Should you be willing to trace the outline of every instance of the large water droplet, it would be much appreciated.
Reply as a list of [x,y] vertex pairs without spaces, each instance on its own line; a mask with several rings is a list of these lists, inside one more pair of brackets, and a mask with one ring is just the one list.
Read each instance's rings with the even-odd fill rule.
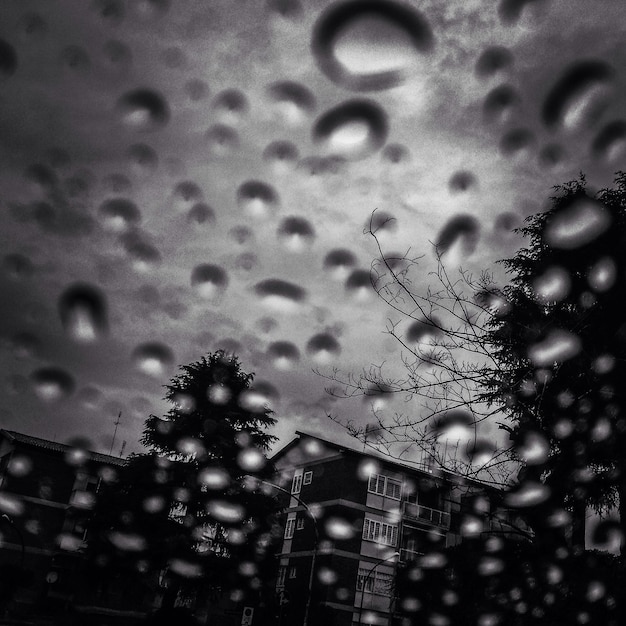
[[529,481],[525,481],[516,489],[508,493],[505,497],[505,501],[510,507],[519,508],[533,507],[544,502],[550,498],[550,491],[549,487],[539,482]]
[[143,551],[146,547],[146,541],[144,537],[138,534],[128,533],[117,531],[111,531],[108,536],[110,542],[118,549],[123,551],[134,552]]
[[173,190],[174,207],[180,212],[186,212],[203,199],[203,193],[200,187],[193,181],[186,180],[178,183]]
[[602,257],[590,267],[587,275],[587,279],[590,286],[594,291],[602,293],[612,288],[615,283],[617,276],[617,268],[616,264],[611,257]]
[[248,112],[249,106],[248,100],[243,92],[235,89],[229,89],[223,91],[216,95],[213,104],[214,108],[223,121],[230,123],[236,123]]
[[626,121],[622,120],[616,120],[603,127],[594,140],[592,144],[592,151],[595,156],[603,159],[608,162],[612,162],[624,157],[626,150]]
[[276,105],[278,114],[280,115],[281,119],[289,123],[296,124],[301,122],[315,109],[316,103],[315,97],[310,90],[301,84],[290,81],[283,81],[274,83],[268,87],[268,94]]
[[495,88],[487,94],[484,102],[483,109],[484,115],[487,121],[494,122],[502,122],[509,118],[512,114],[513,109],[519,104],[520,98],[515,89],[509,85],[502,85]]
[[294,311],[306,300],[307,294],[305,290],[299,286],[279,279],[268,279],[257,283],[254,287],[254,291],[261,299],[264,304],[277,310],[288,312]]
[[450,218],[440,231],[437,241],[436,246],[437,253],[442,255],[448,252],[455,244],[459,243],[461,255],[465,257],[471,255],[474,251],[477,245],[480,234],[480,223],[474,216],[466,214],[461,214]]
[[528,357],[535,366],[540,367],[548,367],[575,357],[580,351],[582,343],[579,337],[567,331],[560,329],[555,329],[550,331],[542,341],[531,346],[528,351]]
[[384,90],[401,83],[416,60],[416,52],[426,53],[432,49],[434,40],[429,24],[414,8],[394,1],[353,0],[332,5],[320,17],[315,26],[312,39],[312,48],[319,67],[331,80],[346,88],[356,90]]
[[590,198],[581,198],[561,209],[551,216],[546,225],[544,233],[545,242],[555,248],[571,250],[590,243],[607,230],[611,223],[610,214],[602,204]]
[[374,290],[372,286],[371,270],[356,269],[351,272],[345,282],[345,288],[347,293],[356,300],[362,302],[369,299],[373,296]]
[[228,276],[224,269],[220,266],[208,264],[199,264],[193,270],[191,276],[191,285],[199,296],[206,299],[212,299],[222,294],[228,285]]
[[129,127],[139,131],[150,131],[160,129],[168,123],[170,116],[169,107],[166,100],[159,92],[149,89],[137,89],[128,92],[119,99],[117,105],[118,110],[123,122]]
[[85,284],[78,284],[70,287],[64,291],[60,297],[58,306],[60,318],[66,333],[76,341],[85,342],[90,342],[99,338],[107,332],[108,328],[106,300],[103,293],[95,287]]
[[550,445],[548,440],[542,433],[530,431],[524,434],[521,441],[516,447],[517,456],[527,465],[535,465],[543,463],[547,460],[550,453]]
[[268,145],[263,152],[263,158],[279,173],[283,173],[294,168],[299,158],[299,152],[296,146],[292,143],[288,141],[275,141]]
[[554,266],[549,268],[535,279],[532,283],[533,290],[537,299],[543,303],[558,302],[562,300],[568,295],[571,285],[571,278],[569,272],[562,267]]
[[218,157],[227,155],[238,148],[239,144],[239,136],[236,130],[228,126],[221,124],[217,124],[212,126],[206,131],[205,136],[208,145],[208,149],[211,154]]
[[56,367],[44,367],[33,372],[30,377],[36,394],[39,398],[47,402],[56,402],[72,394],[75,388],[75,382],[72,376],[64,370]]
[[206,508],[209,515],[218,521],[227,524],[235,524],[244,520],[246,512],[244,506],[237,503],[224,500],[213,500],[208,503]]
[[607,62],[596,60],[587,60],[577,62],[568,68],[557,81],[546,97],[542,109],[542,117],[545,124],[550,128],[559,125],[569,128],[575,128],[592,122],[600,116],[607,104],[609,90],[614,74],[613,68]]
[[454,442],[461,441],[467,441],[474,433],[475,418],[469,411],[462,409],[451,409],[435,419],[431,428],[438,440]]
[[258,413],[263,412],[274,402],[279,399],[279,394],[277,390],[272,384],[262,381],[254,383],[250,388],[239,395],[239,403],[241,407],[249,411]]
[[132,355],[135,366],[141,371],[149,375],[156,377],[162,377],[172,364],[174,360],[174,356],[170,348],[163,344],[159,343],[144,343],[136,347]]
[[367,100],[349,100],[328,111],[318,118],[313,129],[313,138],[327,153],[351,159],[358,159],[363,158],[376,151],[385,143],[388,132],[387,115],[377,103]]

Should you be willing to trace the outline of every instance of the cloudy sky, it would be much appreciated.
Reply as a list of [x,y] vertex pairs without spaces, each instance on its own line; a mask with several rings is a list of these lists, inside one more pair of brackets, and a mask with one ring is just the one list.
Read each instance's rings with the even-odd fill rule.
[[377,248],[364,231],[374,210],[393,218],[379,234],[385,253],[423,255],[424,285],[433,260],[432,241],[449,240],[446,263],[478,271],[513,253],[520,240],[509,231],[543,206],[553,186],[585,172],[592,187],[608,186],[626,159],[624,1],[506,0],[354,1],[333,3],[322,0],[18,0],[0,4],[0,126],[1,296],[0,359],[3,427],[63,441],[86,436],[94,449],[109,452],[116,416],[122,414],[113,452],[139,450],[137,440],[148,413],[164,413],[163,385],[179,366],[220,347],[239,354],[245,371],[252,371],[280,421],[275,433],[286,443],[297,429],[341,436],[325,413],[367,422],[370,405],[360,399],[333,402],[313,369],[357,371],[371,363],[398,363],[399,348],[384,331],[390,314],[368,286],[368,272]]

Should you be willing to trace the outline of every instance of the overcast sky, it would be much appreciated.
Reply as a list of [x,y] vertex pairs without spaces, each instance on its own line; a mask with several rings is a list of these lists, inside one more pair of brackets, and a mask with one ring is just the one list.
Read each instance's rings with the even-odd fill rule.
[[[147,414],[165,412],[162,385],[183,365],[220,346],[241,356],[244,371],[254,371],[279,421],[276,433],[285,444],[298,428],[331,437],[340,434],[325,412],[366,423],[371,418],[367,401],[331,401],[314,369],[356,371],[373,363],[398,361],[399,348],[384,332],[390,313],[363,282],[377,249],[364,231],[374,208],[396,219],[380,235],[385,252],[424,256],[424,282],[433,260],[432,245],[445,232],[452,243],[445,262],[478,271],[513,253],[520,241],[509,230],[544,206],[553,186],[585,172],[592,187],[609,186],[617,169],[626,169],[624,1],[551,0],[364,2],[332,3],[321,0],[96,0],[19,0],[0,3],[0,108],[1,314],[2,427],[63,441],[86,436],[93,448],[108,453],[117,415],[122,415],[113,451],[134,451]],[[459,223],[476,225],[465,241]]]

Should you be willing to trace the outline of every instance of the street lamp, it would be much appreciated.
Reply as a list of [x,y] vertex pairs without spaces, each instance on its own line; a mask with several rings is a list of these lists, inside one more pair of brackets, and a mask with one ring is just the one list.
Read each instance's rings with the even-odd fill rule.
[[305,613],[303,622],[303,626],[308,626],[308,621],[310,610],[313,583],[314,579],[314,571],[318,548],[319,546],[319,537],[318,522],[310,507],[298,496],[292,493],[286,489],[280,486],[265,480],[253,477],[261,483],[278,490],[294,498],[297,502],[303,506],[313,521],[313,525],[315,536],[315,540],[313,549],[310,573],[307,592],[307,600],[305,608]]
[[20,542],[21,552],[20,567],[22,570],[24,566],[25,552],[25,546],[23,536],[21,531],[15,524],[13,520],[10,516],[6,514],[2,514],[1,519],[5,520],[11,527],[17,536]]
[[360,601],[358,622],[359,626],[361,626],[362,622],[362,615],[364,598],[366,586],[369,579],[372,574],[379,565],[393,558],[401,556],[397,551],[392,554],[386,557],[379,559],[371,568],[363,581],[361,593],[361,597]]

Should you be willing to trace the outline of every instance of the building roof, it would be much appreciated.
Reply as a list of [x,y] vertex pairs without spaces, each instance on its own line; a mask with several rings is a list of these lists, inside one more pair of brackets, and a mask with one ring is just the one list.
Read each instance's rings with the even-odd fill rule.
[[[59,443],[18,432],[0,429],[0,433],[6,437],[9,441],[35,447],[42,448],[56,452],[65,453],[76,449],[76,447],[66,444]],[[119,457],[86,450],[89,460],[121,466],[125,464],[125,460]]]
[[382,463],[389,468],[393,468],[397,471],[407,471],[425,474],[432,476],[447,477],[451,479],[462,480],[479,485],[484,488],[494,488],[494,486],[485,483],[475,478],[463,476],[450,471],[439,469],[434,470],[423,463],[417,462],[404,462],[393,459],[381,452],[377,453],[374,451],[367,452],[357,450],[340,443],[334,442],[312,434],[299,431],[295,431],[296,437],[289,442],[272,456],[272,461],[276,461],[284,456],[301,442],[303,438],[309,438],[314,439],[336,450],[337,452],[370,459],[374,458]]

